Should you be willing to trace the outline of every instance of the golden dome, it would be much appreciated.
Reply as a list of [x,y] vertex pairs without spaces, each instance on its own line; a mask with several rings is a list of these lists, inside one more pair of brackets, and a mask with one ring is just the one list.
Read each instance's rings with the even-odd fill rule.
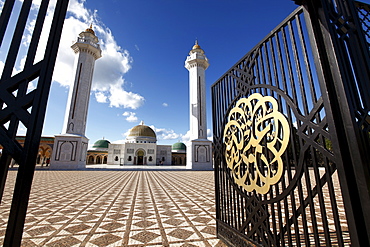
[[150,127],[143,124],[143,121],[141,124],[134,127],[130,130],[129,137],[151,137],[156,138],[156,135],[154,131]]
[[91,23],[90,27],[85,30],[87,32],[89,32],[93,34],[94,36],[95,34],[95,33],[93,29],[92,30],[92,25]]
[[195,49],[200,49],[202,48],[198,45],[198,41],[196,40],[195,44],[192,49],[194,50]]

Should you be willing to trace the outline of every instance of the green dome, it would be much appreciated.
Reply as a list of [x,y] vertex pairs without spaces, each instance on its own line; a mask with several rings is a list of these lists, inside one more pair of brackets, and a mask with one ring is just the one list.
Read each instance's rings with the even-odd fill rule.
[[108,148],[108,145],[111,143],[107,140],[101,139],[103,140],[99,140],[95,142],[92,148]]
[[172,145],[172,150],[184,150],[184,151],[186,150],[186,146],[185,144],[181,142],[178,142]]
[[156,138],[156,135],[154,131],[150,127],[143,124],[141,124],[134,127],[130,130],[129,137],[151,137]]

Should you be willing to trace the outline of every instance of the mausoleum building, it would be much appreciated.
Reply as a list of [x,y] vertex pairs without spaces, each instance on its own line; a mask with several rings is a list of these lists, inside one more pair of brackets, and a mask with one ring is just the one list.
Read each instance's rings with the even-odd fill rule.
[[157,138],[155,133],[153,129],[141,122],[142,123],[132,128],[129,133],[124,144],[109,144],[108,151],[108,164],[125,165],[172,165],[172,145],[157,145]]

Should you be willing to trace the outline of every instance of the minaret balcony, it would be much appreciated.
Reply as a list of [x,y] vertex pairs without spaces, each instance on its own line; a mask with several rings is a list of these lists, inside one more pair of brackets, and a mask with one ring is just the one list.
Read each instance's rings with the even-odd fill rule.
[[96,49],[100,49],[100,45],[96,43],[95,43],[89,39],[78,37],[76,44],[77,43],[81,43],[88,44],[96,48]]
[[71,47],[74,51],[76,54],[80,52],[87,52],[92,55],[93,55],[95,59],[99,59],[101,56],[101,52],[100,45],[88,39],[82,38],[78,38],[76,42],[73,43]]
[[205,70],[207,69],[209,65],[208,60],[200,59],[187,59],[185,62],[185,68],[189,69],[188,70],[195,67],[201,67]]

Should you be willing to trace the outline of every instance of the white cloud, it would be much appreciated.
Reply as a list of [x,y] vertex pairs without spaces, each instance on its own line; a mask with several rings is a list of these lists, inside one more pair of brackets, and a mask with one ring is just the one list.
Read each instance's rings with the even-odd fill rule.
[[[190,129],[186,134],[181,136],[183,138],[180,140],[186,144],[188,144],[190,141]],[[209,129],[207,129],[207,139],[211,141],[213,141],[213,134],[211,130]]]
[[130,122],[137,122],[138,118],[137,119],[136,113],[132,112],[125,112],[121,115],[125,116],[127,121]]
[[110,102],[110,106],[118,107],[122,106],[125,108],[137,109],[139,107],[144,103],[144,97],[141,96],[137,94],[123,90],[123,88],[118,85],[111,85],[109,90],[110,94],[109,98]]
[[85,22],[92,22],[96,17],[96,11],[93,12],[93,13],[84,7],[84,4],[86,0],[72,0],[69,2],[68,11],[79,19],[83,20]]
[[157,140],[173,140],[181,138],[181,134],[178,134],[173,131],[175,130],[162,128],[157,128],[152,125],[150,127],[154,130],[157,136]]
[[209,129],[207,129],[207,139],[211,141],[213,141],[213,132]]
[[4,65],[5,65],[3,61],[0,61],[0,71],[3,71],[4,67]]
[[[157,138],[157,141],[164,140],[178,140],[183,143],[188,144],[190,140],[190,131],[188,131],[185,135],[183,134],[174,133],[176,132],[172,129],[158,128],[153,125],[148,126],[153,129],[153,130],[156,134]],[[121,139],[121,140],[114,141],[111,143],[119,144],[124,144],[126,139]],[[212,133],[210,129],[208,129],[207,132],[208,136],[208,140],[212,141]],[[131,129],[129,129],[124,133],[121,135],[125,138],[129,135]],[[132,112],[124,112],[123,115],[129,117]]]
[[102,92],[95,92],[95,97],[97,101],[97,102],[102,103],[106,103],[107,101],[107,96]]
[[[152,125],[148,126],[153,129],[153,130],[156,134],[157,138],[157,141],[162,140],[181,140],[183,136],[180,134],[175,133],[175,131],[171,129],[160,128],[156,128],[156,127]],[[124,134],[123,132],[122,136],[125,137],[129,135],[131,129],[128,129]],[[122,115],[129,117],[132,112],[126,112]],[[121,141],[123,140],[116,140],[118,141],[114,141],[114,143],[125,143]]]
[[182,142],[186,144],[188,144],[190,140],[190,130],[188,130],[186,134],[182,136]]
[[126,139],[120,139],[122,140],[117,140],[112,142],[112,144],[125,144],[126,143]]
[[131,129],[129,129],[124,133],[121,135],[126,138],[130,133]]
[[168,107],[168,104],[167,103],[163,103],[162,106],[167,107]]
[[73,83],[74,79],[73,77],[74,75],[73,67],[74,63],[75,55],[70,47],[75,39],[76,40],[77,36],[82,30],[86,29],[86,25],[73,17],[70,17],[65,20],[63,29],[57,58],[53,76],[53,80],[58,82],[63,86],[69,86]]
[[27,128],[24,126],[22,122],[20,122],[17,130],[17,135],[20,136],[25,136],[27,132]]
[[[132,58],[127,50],[122,49],[117,43],[111,31],[105,24],[100,21],[96,10],[92,11],[84,6],[85,0],[70,0],[68,10],[67,17],[64,23],[55,69],[54,68],[53,80],[66,87],[70,86],[73,82],[74,71],[73,68],[75,55],[70,47],[77,38],[79,33],[84,30],[92,24],[94,31],[99,39],[99,43],[102,51],[102,57],[96,61],[92,85],[92,91],[96,92],[95,94],[97,102],[102,103],[109,101],[111,107],[119,107],[136,109],[144,103],[144,97],[136,93],[126,91],[124,87],[125,85],[124,74],[128,72],[131,68]],[[40,39],[40,44],[37,53],[36,61],[40,61],[43,57],[47,41],[47,37],[51,24],[53,11],[49,11],[45,21],[45,26]],[[26,32],[23,42],[27,46],[29,43],[35,21],[33,16],[29,21],[27,25]],[[55,0],[50,3],[49,9],[55,7]],[[41,1],[39,0],[33,2],[35,6],[39,5]]]
[[123,75],[128,72],[131,67],[132,59],[128,51],[123,49],[119,46],[117,44],[110,30],[99,25],[93,27],[97,34],[100,39],[100,44],[102,51],[102,56],[96,63],[93,82],[92,89],[95,90],[108,90],[111,85],[123,86],[124,82]]

